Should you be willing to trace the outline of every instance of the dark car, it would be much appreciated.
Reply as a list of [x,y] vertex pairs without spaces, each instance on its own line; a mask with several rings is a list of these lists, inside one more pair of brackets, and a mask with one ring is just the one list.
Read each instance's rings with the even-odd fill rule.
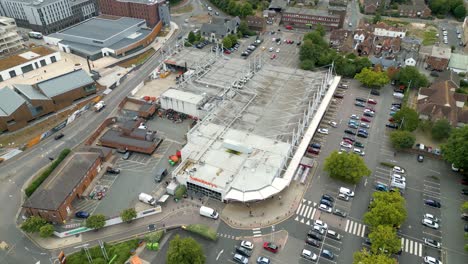
[[131,155],[131,153],[132,152],[129,151],[125,152],[125,153],[122,157],[123,160],[128,160]]
[[78,218],[83,218],[85,219],[89,217],[91,215],[88,212],[84,211],[79,211],[75,213],[75,216]]
[[321,149],[321,145],[318,143],[313,143],[309,145],[311,146],[310,147],[318,149]]
[[309,148],[308,147],[307,152],[317,155],[320,153],[320,149],[314,148]]
[[348,126],[350,128],[355,129],[359,128],[357,127],[359,126],[354,123],[349,123]]
[[393,123],[390,123],[386,124],[386,128],[387,127],[394,129],[398,129],[398,125]]
[[379,96],[380,95],[380,91],[376,90],[377,89],[372,89],[370,93],[373,95],[375,95]]
[[429,199],[425,199],[424,202],[427,205],[433,207],[440,208],[441,206],[440,202],[439,202],[435,200]]
[[334,214],[341,217],[345,218],[347,217],[347,213],[343,211],[338,209],[334,209],[333,214]]
[[363,133],[358,133],[357,136],[362,138],[366,138],[369,136],[367,134]]
[[57,134],[54,138],[56,140],[58,140],[64,137],[64,134],[62,133]]
[[321,199],[320,202],[322,204],[324,204],[330,207],[333,207],[333,203],[330,201],[326,199]]
[[307,244],[318,248],[320,247],[320,241],[314,239],[309,237],[307,237],[305,241]]
[[359,120],[369,123],[371,122],[371,120],[365,117],[361,117],[361,119]]
[[307,236],[316,240],[321,241],[323,240],[323,236],[320,234],[312,230],[310,230],[307,234]]
[[347,129],[343,131],[347,134],[353,135],[357,135],[356,134],[354,131]]
[[369,239],[371,238],[366,237],[364,243],[367,245],[371,246],[372,244],[371,240]]
[[251,256],[252,252],[252,251],[247,249],[243,247],[236,247],[236,252],[244,256],[249,257]]
[[335,93],[333,96],[333,97],[338,98],[344,98],[344,94],[340,93]]
[[375,189],[379,191],[383,191],[386,192],[388,191],[388,187],[382,184],[376,184]]
[[364,102],[368,101],[366,100],[368,99],[357,97],[356,96],[355,101]]
[[418,156],[417,154],[417,161],[419,162],[423,162],[424,160],[424,156],[419,154]]
[[327,194],[323,194],[322,196],[322,200],[327,200],[333,203],[334,202],[334,198],[331,196]]
[[468,185],[468,178],[465,178],[461,179],[460,183],[463,185]]
[[330,251],[326,249],[323,249],[320,255],[322,256],[320,257],[323,257],[327,259],[332,260],[334,259],[334,254]]
[[364,145],[360,142],[356,142],[355,141],[354,146],[362,148],[364,148]]
[[364,112],[363,115],[366,116],[370,117],[374,117],[374,114],[373,114],[369,112]]
[[119,171],[121,170],[110,167],[108,167],[106,170],[107,173],[114,174],[118,174],[121,172]]
[[390,105],[394,106],[401,107],[402,104],[400,103],[393,103]]
[[468,189],[462,189],[461,193],[464,195],[468,195]]
[[464,231],[467,232],[468,232],[468,224],[465,224],[464,227]]
[[356,140],[353,138],[345,136],[344,138],[343,136],[343,140],[348,140],[352,142],[353,142]]

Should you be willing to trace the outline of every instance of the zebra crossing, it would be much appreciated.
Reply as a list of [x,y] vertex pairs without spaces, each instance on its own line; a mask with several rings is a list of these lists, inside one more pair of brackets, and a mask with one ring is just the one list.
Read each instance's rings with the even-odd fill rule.
[[294,220],[299,222],[304,223],[307,225],[311,225],[313,222],[314,217],[317,210],[316,208],[315,208],[317,204],[314,202],[305,199],[304,198],[302,202],[299,206],[296,211],[296,216]]
[[401,239],[401,243],[402,251],[411,254],[421,257],[423,256],[423,244],[419,242],[415,241],[402,237]]
[[233,235],[221,233],[217,233],[217,236],[220,237],[221,237],[234,240],[238,240],[238,237],[237,237]]
[[258,237],[262,236],[261,229],[259,228],[256,228],[252,229],[253,233],[253,237]]
[[346,222],[345,228],[345,232],[350,233],[357,236],[361,237],[365,237],[365,235],[366,225],[347,219]]

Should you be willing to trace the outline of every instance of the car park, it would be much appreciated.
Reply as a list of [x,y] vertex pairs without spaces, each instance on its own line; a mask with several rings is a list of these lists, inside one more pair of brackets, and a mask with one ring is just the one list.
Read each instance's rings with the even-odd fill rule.
[[319,233],[313,230],[310,230],[307,234],[307,236],[316,240],[321,241],[323,240],[323,236]]
[[328,129],[323,128],[319,128],[318,131],[318,133],[324,134],[328,134],[329,133]]
[[309,260],[315,261],[319,258],[318,257],[314,252],[313,254],[310,250],[304,249],[303,248],[301,255],[303,257]]
[[242,241],[241,242],[240,246],[249,250],[252,250],[254,246],[254,244],[253,243],[249,241],[244,240]]
[[431,256],[425,256],[424,259],[424,263],[427,264],[441,264],[443,263],[439,260]]
[[257,258],[257,264],[269,264],[271,263],[269,258],[261,256]]
[[438,249],[440,249],[441,245],[438,241],[428,238],[423,238],[424,242],[425,245]]
[[235,250],[236,248],[236,252],[244,256],[249,257],[251,256],[252,252],[252,251],[243,247],[236,247]]
[[263,247],[264,249],[273,253],[277,253],[279,249],[279,247],[275,244],[271,242],[264,242]]
[[328,206],[324,204],[320,204],[319,206],[319,210],[329,213],[333,212],[332,211],[331,207]]
[[234,254],[233,259],[236,263],[244,264],[248,264],[249,260],[248,258],[240,254],[236,254],[238,253]]
[[336,208],[336,209],[333,210],[333,214],[339,216],[343,218],[346,218],[347,217],[347,213],[341,210]]
[[356,135],[356,133],[354,131],[347,129],[343,131],[345,132],[344,133],[352,135]]
[[432,199],[425,199],[424,202],[426,205],[433,207],[440,208],[441,206],[440,202],[437,201]]
[[323,249],[320,255],[322,256],[320,257],[323,257],[327,259],[332,260],[334,259],[334,255],[330,250],[324,249]]
[[438,229],[439,228],[439,224],[429,219],[424,218],[423,220],[422,218],[422,223],[423,225],[434,229]]

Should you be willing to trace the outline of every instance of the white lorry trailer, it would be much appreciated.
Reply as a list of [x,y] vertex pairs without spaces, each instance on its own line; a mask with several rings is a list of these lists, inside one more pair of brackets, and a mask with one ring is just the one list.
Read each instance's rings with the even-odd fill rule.
[[150,195],[145,193],[140,193],[139,196],[139,201],[143,202],[144,203],[148,204],[152,206],[155,206],[156,202],[156,199]]
[[210,218],[214,219],[218,219],[219,215],[217,211],[211,208],[203,206],[201,206],[200,209],[200,215]]

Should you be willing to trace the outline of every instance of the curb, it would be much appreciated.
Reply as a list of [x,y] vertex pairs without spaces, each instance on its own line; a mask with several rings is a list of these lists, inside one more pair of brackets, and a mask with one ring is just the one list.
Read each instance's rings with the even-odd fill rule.
[[[264,224],[257,225],[248,227],[241,227],[228,223],[230,222],[224,218],[226,217],[220,217],[221,220],[227,225],[231,228],[241,230],[249,230],[253,228],[265,228],[269,227],[273,225],[277,225],[287,220],[292,217],[295,213],[296,210],[301,203],[301,201],[304,197],[305,193],[309,187],[312,180],[316,173],[318,167],[318,163],[316,162],[317,165],[313,168],[310,179],[308,180],[304,190],[301,195],[298,204],[293,206],[295,210],[293,210],[283,218],[264,225]],[[297,200],[294,200],[294,204],[295,202]]]

